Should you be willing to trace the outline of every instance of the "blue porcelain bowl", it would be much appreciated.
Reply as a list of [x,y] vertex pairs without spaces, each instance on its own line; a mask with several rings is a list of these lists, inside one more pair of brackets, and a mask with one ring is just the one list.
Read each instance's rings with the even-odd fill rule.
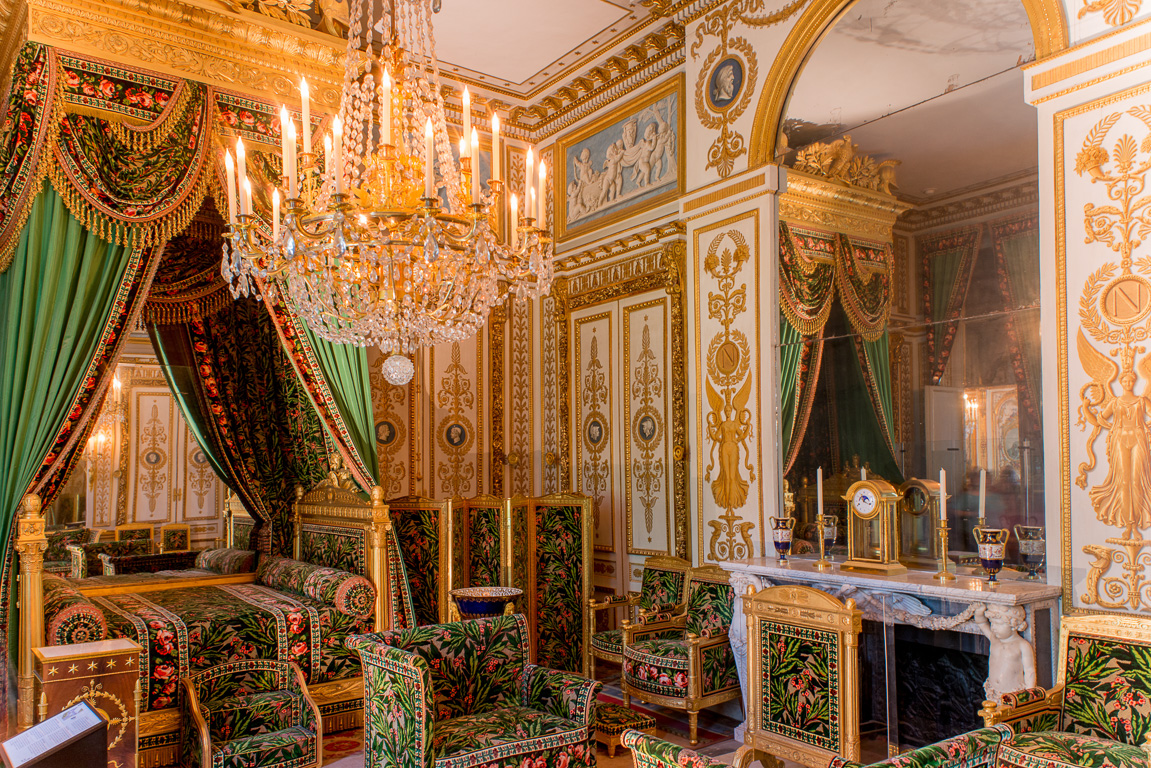
[[517,599],[522,595],[522,590],[512,587],[469,587],[451,590],[451,594],[463,619],[485,618],[502,615],[507,602]]

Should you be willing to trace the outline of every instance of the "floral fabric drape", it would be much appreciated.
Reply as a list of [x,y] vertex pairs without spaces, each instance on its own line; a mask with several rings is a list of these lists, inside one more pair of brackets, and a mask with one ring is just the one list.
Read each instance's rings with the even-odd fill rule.
[[958,319],[962,313],[981,238],[982,227],[966,227],[919,240],[918,246],[923,262],[923,291],[925,315],[929,321],[927,327],[928,373],[932,384],[938,384],[945,373],[951,350],[958,328]]
[[171,243],[146,308],[146,321],[169,381],[189,425],[204,435],[204,448],[225,481],[240,496],[248,510],[271,527],[269,537],[256,536],[270,554],[292,555],[292,508],[296,483],[309,488],[325,476],[327,465],[323,428],[286,354],[263,304],[250,298],[218,303],[219,290],[228,291],[219,273],[219,241],[181,237]]

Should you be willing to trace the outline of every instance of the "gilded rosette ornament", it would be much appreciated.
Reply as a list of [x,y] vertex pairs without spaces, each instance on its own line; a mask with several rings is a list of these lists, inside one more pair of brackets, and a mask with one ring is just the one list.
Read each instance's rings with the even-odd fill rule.
[[[1151,356],[1146,354],[1151,318],[1151,257],[1135,255],[1151,228],[1151,197],[1146,194],[1147,173],[1151,168],[1151,106],[1135,106],[1125,112],[1143,122],[1149,133],[1141,141],[1125,132],[1108,145],[1109,135],[1124,113],[1118,111],[1102,118],[1087,135],[1076,159],[1075,171],[1106,190],[1106,205],[1086,204],[1084,210],[1085,244],[1103,243],[1119,256],[1119,262],[1106,262],[1088,276],[1079,304],[1080,329],[1076,340],[1080,363],[1091,380],[1080,389],[1077,426],[1088,431],[1087,460],[1079,464],[1076,485],[1088,491],[1092,508],[1099,522],[1121,529],[1123,535],[1105,540],[1119,549],[1091,543],[1082,549],[1095,558],[1088,575],[1084,603],[1110,609],[1151,610],[1151,586],[1145,573],[1151,554],[1142,552],[1150,543],[1140,532],[1151,525]],[[1099,466],[1095,444],[1104,435],[1105,467]],[[1122,566],[1122,575],[1107,575],[1112,565]],[[1139,377],[1145,382],[1141,392],[1136,392]]]
[[[752,555],[751,530],[755,523],[743,521],[735,512],[746,504],[751,482],[755,482],[755,472],[751,460],[752,414],[747,405],[752,389],[753,378],[750,374],[750,345],[745,334],[732,326],[738,316],[747,311],[747,283],[737,284],[737,277],[751,254],[743,235],[734,229],[712,239],[704,264],[705,271],[716,280],[720,290],[708,292],[708,318],[721,322],[724,331],[715,336],[708,345],[705,388],[710,408],[706,416],[706,435],[711,444],[704,476],[716,505],[724,510],[719,520],[708,521],[712,529],[708,552],[713,561],[744,559]],[[725,240],[730,240],[734,248],[719,249]]]

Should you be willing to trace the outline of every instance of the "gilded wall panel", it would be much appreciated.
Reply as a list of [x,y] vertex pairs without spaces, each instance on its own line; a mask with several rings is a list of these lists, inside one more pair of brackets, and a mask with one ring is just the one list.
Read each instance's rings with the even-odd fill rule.
[[759,446],[763,433],[763,415],[761,371],[771,370],[760,349],[760,264],[758,243],[759,213],[757,209],[694,230],[693,270],[695,290],[696,439],[697,519],[699,562],[719,562],[755,556],[754,541],[762,535],[764,504]]
[[572,314],[573,414],[571,432],[574,448],[574,471],[575,491],[591,496],[594,519],[594,550],[604,552],[615,552],[615,523],[623,517],[617,508],[616,471],[618,464],[616,430],[624,428],[614,419],[616,398],[620,396],[614,374],[617,353],[613,322],[614,308],[607,311],[600,307]]
[[540,348],[541,358],[541,407],[542,417],[541,444],[544,460],[542,471],[542,489],[545,494],[559,492],[559,459],[561,452],[558,427],[557,356],[557,328],[556,299],[553,294],[541,298]]
[[382,366],[385,356],[376,347],[368,349],[369,374],[373,411],[374,432],[378,457],[377,483],[384,489],[385,499],[405,495],[410,481],[410,421],[409,417],[411,386],[395,386],[386,381],[382,372]]
[[173,522],[173,513],[176,500],[176,467],[181,447],[177,441],[177,418],[175,401],[167,387],[139,387],[130,392],[130,406],[129,421],[132,426],[129,447],[131,522],[165,523]]
[[484,333],[479,333],[475,338],[435,346],[429,353],[430,381],[429,416],[431,471],[425,486],[432,498],[469,497],[485,493],[488,485],[484,469],[487,446],[484,438],[485,422],[484,395]]
[[1146,537],[1151,521],[1151,429],[1151,343],[1151,244],[1146,244],[1144,231],[1151,211],[1151,199],[1143,194],[1151,167],[1151,86],[1144,85],[1056,114],[1057,221],[1059,362],[1062,571],[1065,610],[1151,612],[1151,541]]
[[508,441],[508,474],[507,495],[534,496],[534,424],[535,383],[533,379],[532,351],[534,343],[533,314],[533,301],[516,302],[511,301],[511,314],[509,350],[509,381],[510,399]]
[[620,374],[625,412],[620,427],[625,432],[623,464],[628,555],[672,554],[672,500],[669,402],[671,393],[669,377],[670,359],[669,299],[665,292],[660,298],[641,297],[631,303],[620,302],[623,345]]

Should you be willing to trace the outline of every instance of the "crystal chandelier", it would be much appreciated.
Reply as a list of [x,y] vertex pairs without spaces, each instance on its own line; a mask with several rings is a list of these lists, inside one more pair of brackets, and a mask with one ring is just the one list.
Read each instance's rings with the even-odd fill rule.
[[392,384],[407,384],[415,369],[409,357],[418,347],[468,338],[480,330],[492,307],[512,295],[523,299],[547,294],[553,279],[553,249],[545,225],[545,166],[540,161],[536,177],[529,147],[522,216],[516,194],[510,196],[508,238],[502,242],[494,227],[501,204],[499,116],[491,114],[492,152],[491,177],[485,190],[481,181],[479,135],[472,123],[468,89],[462,93],[463,117],[458,166],[448,133],[431,22],[433,0],[350,0],[347,56],[340,108],[323,140],[324,154],[313,153],[307,82],[301,82],[303,150],[297,146],[295,121],[281,108],[281,187],[286,197],[281,211],[281,188],[272,191],[270,219],[254,212],[244,143],[236,140],[236,158],[226,155],[229,219],[221,271],[235,295],[258,296],[260,280],[272,284],[315,334],[333,342],[377,346],[388,356],[383,372]]

